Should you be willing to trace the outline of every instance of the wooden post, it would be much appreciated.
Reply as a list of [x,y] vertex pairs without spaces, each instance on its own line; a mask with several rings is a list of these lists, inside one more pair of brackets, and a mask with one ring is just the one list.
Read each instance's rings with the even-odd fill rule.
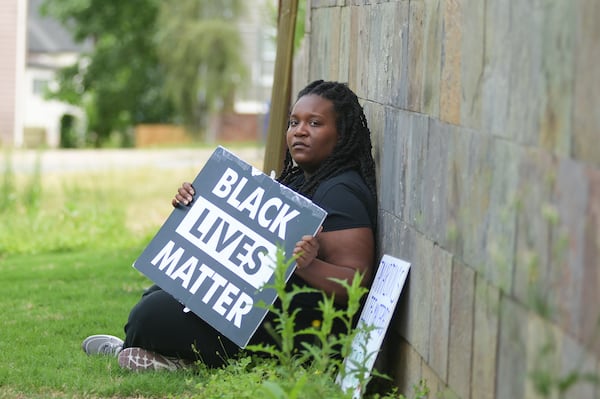
[[271,98],[270,112],[263,167],[263,173],[269,174],[273,170],[278,176],[283,165],[286,144],[285,137],[291,95],[294,37],[298,6],[298,0],[279,0],[277,40],[275,67]]

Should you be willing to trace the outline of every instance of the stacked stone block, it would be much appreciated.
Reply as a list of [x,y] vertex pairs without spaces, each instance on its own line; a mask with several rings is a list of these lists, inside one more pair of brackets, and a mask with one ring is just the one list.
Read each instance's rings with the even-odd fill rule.
[[548,398],[600,398],[599,382],[592,381],[600,371],[600,28],[600,3],[596,0],[311,0],[302,69],[296,71],[296,87],[317,78],[345,81],[360,96],[373,134],[374,154],[378,167],[380,254],[387,253],[411,262],[412,269],[377,365],[393,377],[396,385],[410,397],[413,385],[425,379],[433,397],[485,399]]

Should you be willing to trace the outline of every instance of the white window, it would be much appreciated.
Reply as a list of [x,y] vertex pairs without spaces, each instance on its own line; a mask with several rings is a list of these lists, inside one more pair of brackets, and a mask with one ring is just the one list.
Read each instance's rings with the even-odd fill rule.
[[33,94],[40,95],[38,96],[43,96],[48,88],[49,82],[47,79],[34,79],[33,82]]

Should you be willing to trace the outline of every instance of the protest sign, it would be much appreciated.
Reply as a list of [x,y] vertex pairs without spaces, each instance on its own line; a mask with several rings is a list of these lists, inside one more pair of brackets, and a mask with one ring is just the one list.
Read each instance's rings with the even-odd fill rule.
[[369,376],[382,344],[385,334],[390,322],[410,268],[410,263],[385,254],[381,260],[366,301],[357,324],[358,331],[352,343],[350,354],[344,359],[343,374],[338,375],[337,381],[344,391],[352,391],[354,399],[359,398],[366,387],[361,386],[361,382],[366,382]]
[[[291,258],[295,244],[304,235],[315,235],[327,213],[309,200],[272,179],[222,147],[218,147],[192,183],[195,190],[194,201],[189,205],[176,207],[158,232],[135,262],[133,266],[225,336],[241,347],[245,347],[269,310],[254,305],[261,301],[270,306],[276,299],[275,289],[262,287],[273,283],[277,247],[284,249],[286,259]],[[293,262],[286,271],[286,279],[290,278],[295,266]]]

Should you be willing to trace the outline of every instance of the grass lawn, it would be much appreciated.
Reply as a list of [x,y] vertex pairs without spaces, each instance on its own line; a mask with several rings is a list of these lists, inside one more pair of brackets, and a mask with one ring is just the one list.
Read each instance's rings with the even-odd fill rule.
[[37,175],[5,174],[1,185],[0,242],[0,304],[2,325],[0,335],[0,398],[131,397],[190,397],[199,392],[189,373],[131,373],[120,369],[115,358],[86,356],[81,349],[81,340],[91,334],[106,333],[123,337],[123,327],[130,309],[151,282],[130,266],[170,211],[170,199],[181,181],[192,179],[196,171],[190,169],[170,170],[145,168],[123,171]]
[[0,284],[2,317],[3,322],[0,345],[3,360],[0,364],[0,397],[30,398],[67,397],[181,397],[190,395],[195,385],[187,373],[130,373],[120,369],[115,358],[89,357],[81,350],[81,341],[85,336],[96,333],[108,333],[123,337],[123,326],[129,310],[139,297],[141,291],[150,282],[129,266],[139,252],[139,248],[118,250],[88,250],[66,253],[6,256],[0,262],[2,277]]

